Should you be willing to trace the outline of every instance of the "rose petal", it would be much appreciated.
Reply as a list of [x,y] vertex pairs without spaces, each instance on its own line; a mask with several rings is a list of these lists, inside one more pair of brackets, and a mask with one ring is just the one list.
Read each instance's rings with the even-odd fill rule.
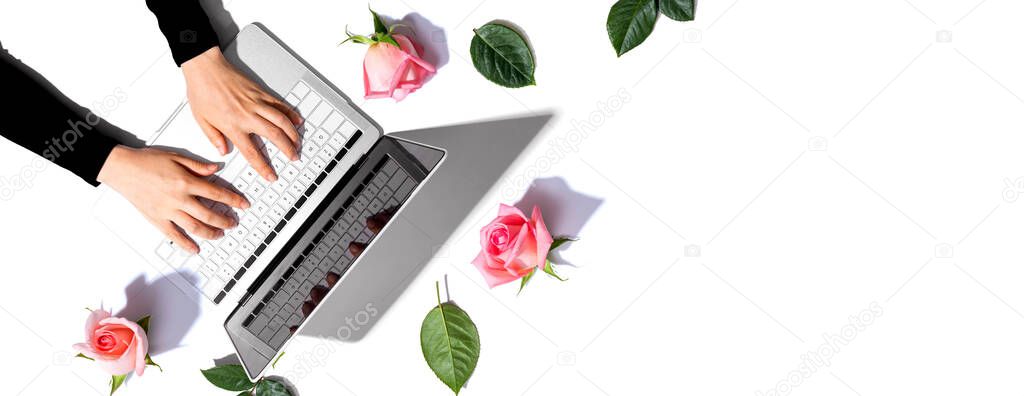
[[538,262],[545,262],[551,246],[553,242],[553,239],[548,230],[544,221],[539,207],[535,205],[532,210],[531,218],[531,222],[533,222],[536,236],[536,249]]
[[102,309],[98,309],[92,311],[87,319],[85,327],[85,339],[90,340],[99,324],[100,321],[109,317],[110,317],[110,312]]

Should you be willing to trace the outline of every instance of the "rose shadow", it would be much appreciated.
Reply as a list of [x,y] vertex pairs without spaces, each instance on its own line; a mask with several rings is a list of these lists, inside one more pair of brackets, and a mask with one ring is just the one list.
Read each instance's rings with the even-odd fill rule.
[[199,317],[200,311],[200,298],[198,290],[192,287],[181,287],[170,277],[177,276],[193,285],[198,279],[195,274],[183,272],[161,276],[149,284],[143,275],[139,275],[125,288],[126,306],[114,315],[131,320],[137,320],[147,315],[151,316],[148,335],[150,356],[155,357],[161,353],[178,348],[182,341]]
[[[394,29],[396,33],[405,34],[412,38],[422,49],[421,57],[430,64],[434,65],[437,71],[447,64],[449,60],[446,31],[441,27],[434,24],[417,12],[413,12],[397,20],[385,16],[381,16],[390,27],[396,24],[403,25]],[[426,78],[424,83],[429,82],[437,73]]]
[[[579,237],[585,225],[603,203],[603,199],[583,194],[572,189],[564,179],[559,177],[535,179],[530,187],[520,200],[514,205],[529,216],[534,206],[539,207],[549,231],[553,237]],[[562,257],[561,253],[574,243],[569,242],[550,254],[553,263],[577,266]]]

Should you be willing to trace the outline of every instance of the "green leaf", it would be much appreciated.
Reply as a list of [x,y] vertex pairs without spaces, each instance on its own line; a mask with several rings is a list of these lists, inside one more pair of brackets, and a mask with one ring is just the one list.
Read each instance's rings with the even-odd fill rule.
[[525,40],[515,30],[503,25],[491,23],[474,30],[475,35],[471,42],[470,50],[473,63],[478,72],[486,78],[498,85],[510,88],[518,88],[531,85],[536,85],[534,74],[535,68],[534,57]]
[[607,21],[607,30],[611,43],[620,57],[643,42],[652,32],[657,18],[658,10],[657,0],[619,0],[610,9]]
[[86,356],[80,353],[75,356],[77,358],[83,358],[92,361],[94,361],[94,359]]
[[127,376],[127,374],[123,375],[118,375],[112,376],[111,384],[111,388],[110,395],[114,395],[112,394],[121,387],[125,380]]
[[517,293],[517,295],[521,293],[523,289],[529,281],[537,271],[537,270],[536,266],[534,269],[527,274],[521,278],[521,282],[519,290]]
[[549,252],[554,250],[556,249],[565,243],[572,241],[578,241],[578,238],[572,237],[558,237],[553,240],[553,241],[549,249]]
[[284,384],[274,380],[264,378],[258,382],[253,390],[253,396],[291,396],[290,392]]
[[285,352],[283,350],[275,359],[272,363],[271,366],[272,368],[276,368],[276,365],[280,359],[284,356]]
[[237,365],[226,365],[214,367],[206,370],[201,370],[202,374],[210,383],[219,388],[230,391],[243,391],[252,389],[255,384],[250,381],[242,366]]
[[148,366],[154,366],[158,368],[161,372],[163,372],[162,367],[158,364],[154,362],[150,355],[147,354],[145,357],[145,364]]
[[243,391],[237,395],[235,396],[252,396],[252,391],[246,390],[248,391]]
[[389,34],[385,33],[383,34],[379,33],[374,35],[373,39],[379,43],[385,43],[393,45],[397,48],[401,48],[400,44]]
[[544,263],[543,272],[563,282],[567,280],[559,276],[555,271],[552,263],[549,260]]
[[694,20],[695,14],[695,0],[659,0],[659,8],[662,14],[676,21],[690,21]]
[[378,14],[374,10],[370,9],[374,25],[374,29],[376,33],[381,34],[388,34],[389,30],[388,28]]
[[479,335],[476,326],[466,312],[451,302],[440,303],[439,285],[435,284],[438,305],[428,312],[422,323],[420,335],[421,347],[425,360],[436,376],[457,395],[474,371],[479,357],[480,347]]
[[151,317],[148,315],[136,321],[137,324],[142,328],[144,332],[148,335],[149,331],[150,319]]

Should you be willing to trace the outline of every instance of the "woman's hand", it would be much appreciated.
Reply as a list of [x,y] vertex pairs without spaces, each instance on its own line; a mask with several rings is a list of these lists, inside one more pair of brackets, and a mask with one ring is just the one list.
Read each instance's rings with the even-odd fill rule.
[[284,102],[265,92],[261,88],[235,69],[223,56],[218,47],[214,47],[184,63],[181,67],[187,83],[187,94],[194,117],[213,145],[218,148],[222,155],[228,152],[227,138],[236,147],[258,173],[271,182],[277,180],[276,174],[253,141],[251,134],[261,136],[271,142],[293,161],[299,158],[298,144],[301,137],[294,126],[301,123],[301,117]]
[[218,165],[195,160],[178,154],[151,148],[134,149],[119,145],[113,149],[102,167],[97,180],[110,186],[135,206],[145,218],[176,244],[188,251],[198,254],[198,246],[182,230],[206,239],[216,239],[224,236],[224,230],[237,226],[237,221],[202,204],[198,197],[222,203],[231,207],[244,209],[249,207],[249,202],[243,197],[228,189],[213,183],[205,178],[218,170]]

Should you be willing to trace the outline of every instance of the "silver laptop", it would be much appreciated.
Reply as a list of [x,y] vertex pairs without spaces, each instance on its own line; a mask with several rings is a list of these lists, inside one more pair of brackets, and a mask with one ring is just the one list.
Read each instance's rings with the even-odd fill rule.
[[[223,159],[224,168],[210,179],[244,194],[253,205],[244,212],[218,203],[204,202],[211,207],[238,219],[238,226],[226,232],[223,238],[209,241],[194,237],[202,253],[192,256],[165,239],[150,246],[154,257],[176,270],[197,276],[191,284],[216,305],[234,304],[224,326],[249,376],[256,379],[285,345],[325,305],[332,305],[330,295],[348,280],[347,276],[360,262],[359,257],[373,249],[376,235],[390,232],[388,226],[446,155],[443,149],[384,135],[380,128],[259,24],[246,26],[225,50],[226,57],[246,74],[294,107],[303,117],[300,161],[290,161],[269,141],[260,144],[279,177],[276,182],[264,181],[236,150]],[[177,141],[195,122],[184,102],[163,126],[152,145],[201,150],[201,139],[188,138],[188,142]],[[322,301],[315,309],[308,303],[313,289],[318,287]]]

